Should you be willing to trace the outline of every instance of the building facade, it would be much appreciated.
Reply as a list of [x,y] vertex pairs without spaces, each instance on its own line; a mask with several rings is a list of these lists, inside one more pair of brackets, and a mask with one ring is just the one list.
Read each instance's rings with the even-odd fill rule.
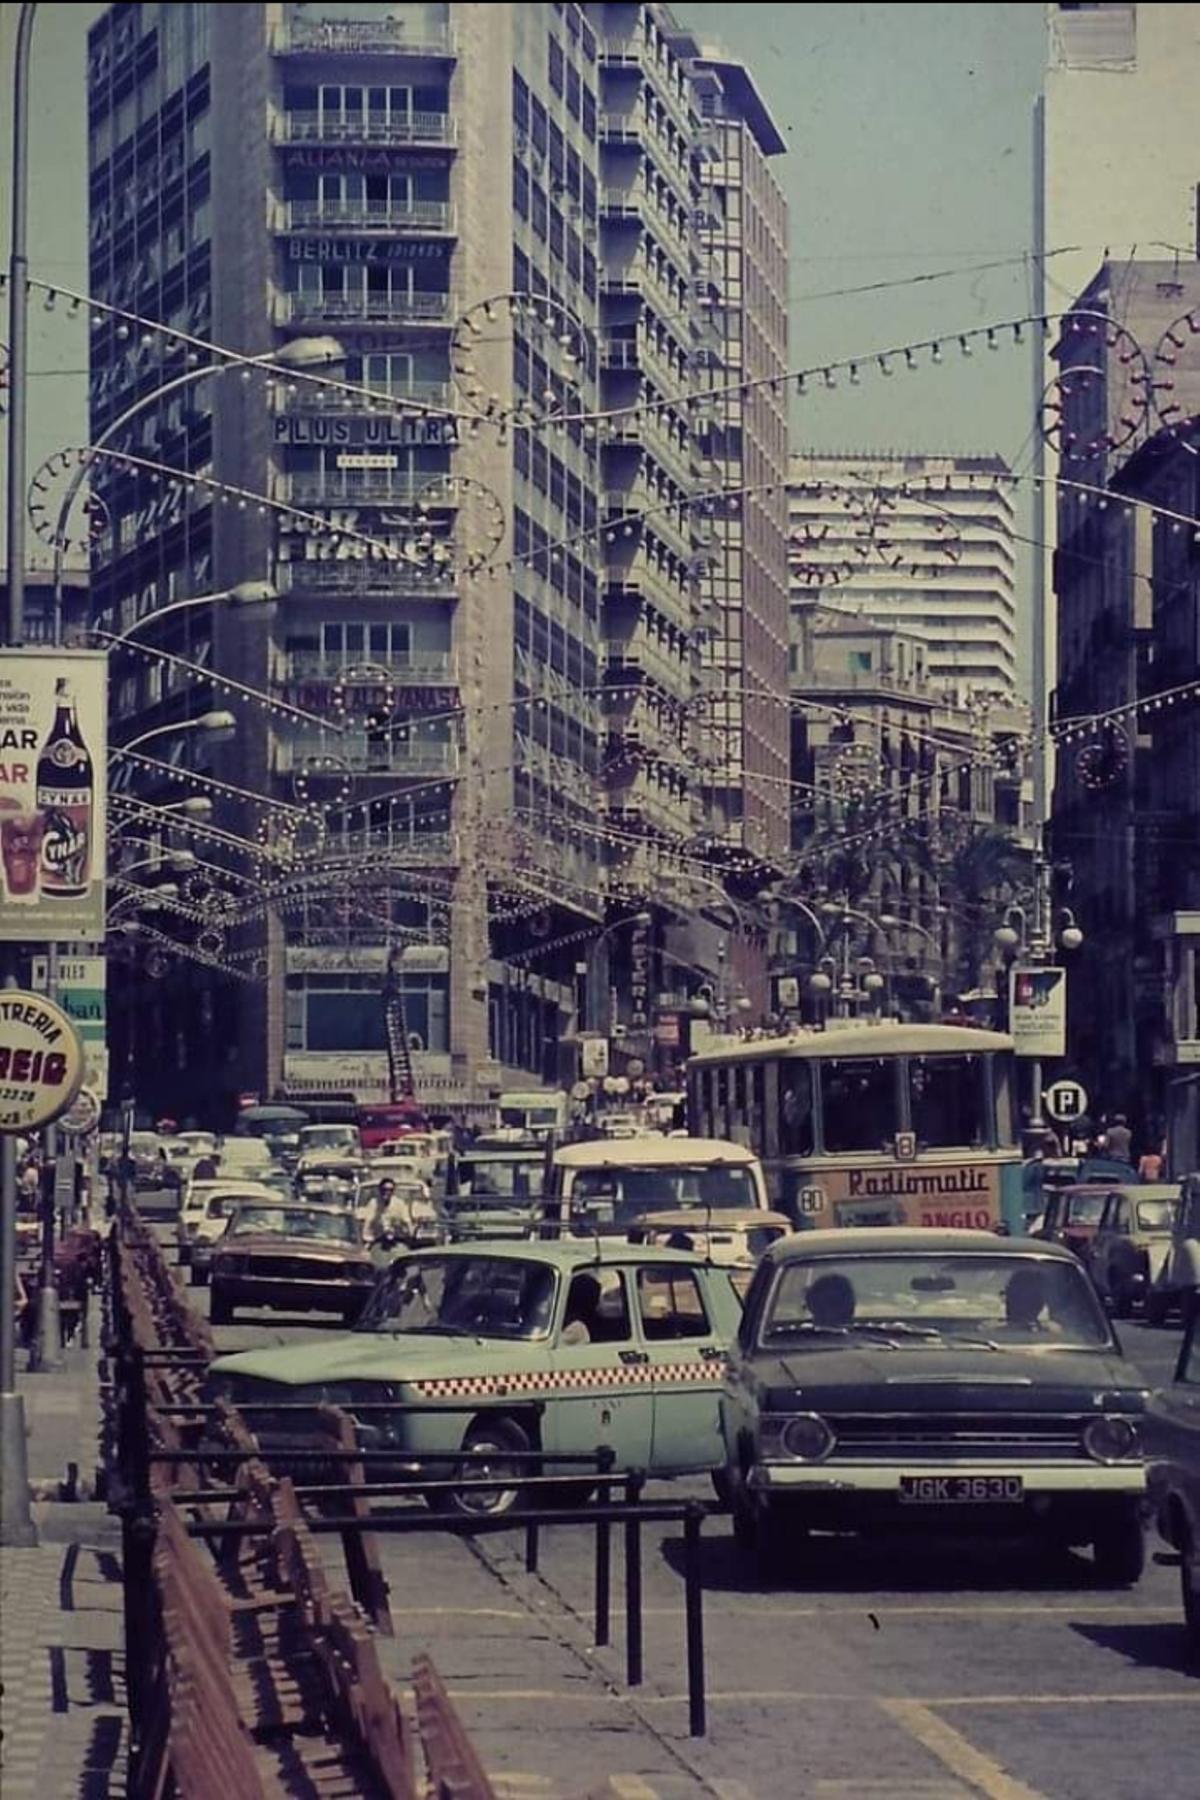
[[[195,789],[219,799],[205,855],[218,869],[183,896],[212,963],[166,970],[140,1053],[147,1082],[191,1079],[210,1105],[242,1092],[385,1096],[391,1076],[381,988],[393,969],[418,1093],[433,1107],[478,1108],[509,1078],[558,1080],[564,1043],[586,1022],[575,969],[581,940],[602,948],[585,986],[608,993],[606,957],[646,975],[617,983],[627,1025],[648,1029],[665,913],[656,910],[640,949],[620,921],[669,853],[701,830],[704,796],[694,774],[696,436],[685,395],[696,379],[694,307],[701,110],[671,16],[657,6],[380,5],[112,6],[91,31],[89,75],[91,291],[104,305],[92,336],[91,441],[112,433],[91,474],[107,527],[97,546],[92,605],[100,627],[136,637],[113,657],[114,712],[127,736],[159,733],[150,764],[127,759],[118,772],[118,808],[144,833],[153,808]],[[234,744],[195,727],[201,714],[227,704],[238,716]],[[251,582],[276,596],[253,610],[226,597]]]
[[1174,1071],[1189,1055],[1188,972],[1198,875],[1196,779],[1197,579],[1190,521],[1197,517],[1197,420],[1200,416],[1200,270],[1193,262],[1123,262],[1103,265],[1063,320],[1055,348],[1056,445],[1060,469],[1054,573],[1057,634],[1052,730],[1058,746],[1052,820],[1052,851],[1071,872],[1072,904],[1086,933],[1080,980],[1073,984],[1071,1022],[1077,1057],[1100,1102],[1135,1113],[1145,1131],[1181,1112],[1195,1154],[1196,1113],[1187,1079]]
[[1000,458],[865,453],[860,456],[795,455],[790,461],[789,548],[792,611],[820,602],[859,612],[865,621],[917,634],[926,641],[929,677],[953,687],[962,701],[982,695],[1011,701],[1016,691],[1017,639],[1012,497],[1009,468]]

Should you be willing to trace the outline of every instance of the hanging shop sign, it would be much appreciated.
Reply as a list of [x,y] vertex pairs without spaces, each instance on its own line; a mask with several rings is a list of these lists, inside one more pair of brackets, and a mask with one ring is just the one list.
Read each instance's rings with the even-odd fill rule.
[[644,1029],[648,1024],[651,948],[649,927],[639,923],[632,928],[630,943],[630,1027],[635,1030]]
[[[290,445],[379,448],[453,444],[459,440],[454,419],[434,416],[327,416],[283,413],[275,416],[272,427],[274,442],[278,445]],[[385,466],[395,466],[394,461]]]
[[65,939],[103,939],[105,932],[105,862],[107,775],[106,654],[56,650],[4,650],[0,665],[0,940],[42,943]]
[[35,1131],[59,1118],[71,1106],[82,1084],[84,1072],[83,1046],[71,1018],[55,1003],[31,990],[0,990],[0,1133],[11,1134]]
[[1066,1052],[1066,968],[1035,965],[1015,965],[1010,972],[1010,1028],[1016,1055],[1051,1058],[1064,1056]]

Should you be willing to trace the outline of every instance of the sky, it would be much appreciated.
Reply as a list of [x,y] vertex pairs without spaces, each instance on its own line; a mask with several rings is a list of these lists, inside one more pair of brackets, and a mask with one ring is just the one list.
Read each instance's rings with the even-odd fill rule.
[[[1028,459],[1032,415],[1029,353],[1011,347],[962,359],[956,348],[936,367],[923,355],[916,373],[877,374],[877,352],[989,324],[1020,317],[1031,310],[1032,116],[1045,54],[1043,5],[717,5],[676,3],[679,21],[751,65],[789,149],[775,164],[789,200],[791,248],[790,365],[801,368],[862,356],[863,382],[796,398],[792,447],[837,451],[895,450],[997,453],[1021,467]],[[35,31],[31,149],[31,273],[84,288],[86,184],[84,69],[87,25],[101,7],[43,3]],[[31,319],[31,472],[55,449],[85,442],[86,330],[35,299]],[[0,214],[5,242],[11,163],[6,132],[0,158]],[[3,66],[7,90],[15,6],[3,8]]]

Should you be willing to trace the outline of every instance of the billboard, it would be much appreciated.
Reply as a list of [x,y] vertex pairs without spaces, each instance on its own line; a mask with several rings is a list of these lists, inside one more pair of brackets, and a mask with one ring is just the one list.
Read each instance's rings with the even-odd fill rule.
[[55,649],[4,649],[0,663],[0,940],[25,943],[104,938],[107,775],[106,654],[101,652]]
[[1035,965],[1015,965],[1010,972],[1010,1028],[1016,1054],[1033,1057],[1062,1057],[1066,1052],[1066,968]]

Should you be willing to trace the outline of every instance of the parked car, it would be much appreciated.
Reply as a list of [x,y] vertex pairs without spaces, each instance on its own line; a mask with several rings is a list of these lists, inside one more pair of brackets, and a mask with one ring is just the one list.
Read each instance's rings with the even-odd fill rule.
[[373,1166],[390,1163],[403,1165],[408,1172],[431,1184],[440,1176],[445,1176],[446,1157],[434,1133],[412,1133],[382,1142],[370,1151],[370,1160]]
[[298,1132],[297,1150],[301,1160],[334,1158],[362,1158],[361,1134],[357,1125],[352,1123],[327,1123],[307,1125]]
[[277,1198],[268,1186],[252,1182],[214,1178],[191,1181],[183,1196],[176,1224],[176,1238],[180,1266],[191,1268],[193,1285],[202,1285],[206,1279],[212,1244],[224,1229],[224,1223],[234,1206],[244,1199],[264,1199]]
[[164,1185],[163,1177],[167,1165],[161,1154],[161,1142],[158,1134],[154,1132],[135,1131],[130,1134],[128,1148],[134,1167],[134,1182],[136,1189],[156,1191]]
[[[354,1415],[356,1402],[373,1408],[356,1414],[361,1444],[396,1453],[395,1474],[403,1473],[405,1456],[447,1457],[426,1469],[430,1478],[487,1470],[497,1476],[497,1489],[465,1492],[454,1502],[464,1511],[507,1512],[519,1499],[510,1482],[517,1452],[586,1455],[606,1441],[615,1451],[617,1468],[639,1468],[657,1474],[712,1470],[719,1461],[718,1398],[725,1353],[741,1313],[727,1274],[681,1252],[640,1249],[615,1239],[595,1246],[568,1241],[445,1246],[400,1257],[381,1278],[355,1333],[340,1338],[222,1357],[211,1366],[216,1391],[242,1402],[336,1401]],[[255,1432],[273,1453],[298,1439],[293,1417],[255,1411]],[[490,1462],[465,1468],[454,1459],[463,1450],[490,1452]],[[390,1413],[376,1408],[387,1400],[418,1410]]]
[[1146,1319],[1150,1325],[1164,1324],[1172,1313],[1178,1313],[1186,1326],[1200,1311],[1200,1174],[1188,1174],[1182,1180],[1170,1246],[1161,1268],[1146,1298]]
[[1152,1396],[1147,1419],[1147,1433],[1150,1456],[1148,1483],[1153,1514],[1160,1534],[1180,1557],[1181,1595],[1184,1622],[1192,1652],[1200,1659],[1200,1318],[1193,1318],[1182,1346],[1173,1384]]
[[1135,1184],[1110,1190],[1088,1255],[1088,1266],[1100,1294],[1118,1319],[1131,1315],[1136,1304],[1144,1306],[1148,1292],[1164,1266],[1170,1247],[1179,1194],[1178,1184]]
[[348,1324],[358,1319],[376,1277],[353,1210],[251,1199],[236,1206],[211,1252],[210,1321],[215,1325],[230,1323],[237,1307],[340,1312]]
[[1101,1184],[1088,1182],[1053,1189],[1047,1194],[1045,1211],[1038,1227],[1032,1234],[1035,1238],[1061,1244],[1086,1261],[1103,1213],[1108,1189]]
[[296,1197],[320,1202],[336,1200],[344,1204],[352,1203],[367,1167],[362,1159],[343,1150],[317,1152],[302,1156],[295,1172],[294,1185]]
[[1146,1483],[1140,1430],[1147,1396],[1139,1373],[1126,1361],[1088,1277],[1073,1254],[1060,1246],[978,1232],[897,1228],[800,1232],[769,1248],[751,1284],[722,1399],[725,1475],[739,1545],[771,1567],[802,1546],[812,1528],[863,1531],[914,1523],[972,1530],[1031,1529],[1065,1546],[1092,1545],[1098,1577],[1119,1586],[1137,1581],[1145,1559],[1141,1511]]

